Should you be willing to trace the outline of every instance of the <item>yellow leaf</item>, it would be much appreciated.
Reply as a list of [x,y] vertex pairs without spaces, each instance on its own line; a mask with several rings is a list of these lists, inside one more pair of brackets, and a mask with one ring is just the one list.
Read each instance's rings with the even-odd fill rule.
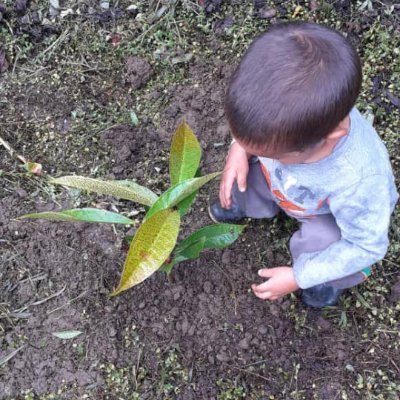
[[294,18],[299,14],[302,9],[302,6],[298,5],[297,5],[293,13],[292,18]]
[[79,176],[64,176],[56,179],[52,179],[51,183],[77,188],[102,194],[109,195],[151,206],[159,197],[149,189],[140,185],[139,185],[132,181],[107,181]]
[[180,220],[179,212],[166,209],[156,213],[141,225],[131,243],[124,267],[120,282],[117,288],[110,296],[114,296],[142,282],[159,269],[174,249],[179,232]]

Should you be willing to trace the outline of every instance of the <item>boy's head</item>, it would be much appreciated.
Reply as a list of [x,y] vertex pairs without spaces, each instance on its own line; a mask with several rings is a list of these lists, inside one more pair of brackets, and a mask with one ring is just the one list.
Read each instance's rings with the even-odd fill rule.
[[254,40],[245,54],[233,75],[228,89],[225,108],[227,117],[234,137],[242,144],[260,149],[273,157],[277,153],[299,151],[311,148],[327,137],[348,114],[354,105],[360,89],[361,81],[361,63],[356,51],[341,34],[331,29],[316,24],[303,22],[277,25]]

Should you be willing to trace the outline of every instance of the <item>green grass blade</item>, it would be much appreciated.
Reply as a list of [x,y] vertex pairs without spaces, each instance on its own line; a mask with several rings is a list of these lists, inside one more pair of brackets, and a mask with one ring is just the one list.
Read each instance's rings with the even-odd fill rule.
[[98,193],[101,194],[109,195],[124,199],[129,200],[150,206],[158,199],[157,195],[149,189],[135,183],[135,182],[126,180],[116,181],[107,181],[90,178],[79,176],[66,176],[58,178],[51,179],[51,183],[67,186]]
[[182,201],[205,184],[220,174],[220,171],[215,173],[209,174],[202,177],[189,179],[182,182],[172,187],[159,197],[159,198],[153,205],[147,213],[145,218],[149,218],[153,215],[158,211],[164,209],[173,207],[178,205]]
[[202,238],[205,238],[203,249],[220,249],[228,246],[234,242],[239,236],[246,226],[245,225],[225,224],[212,224],[204,227],[196,231],[177,245],[175,252],[175,254],[184,254],[187,249]]
[[84,208],[80,209],[73,209],[56,212],[46,212],[26,214],[17,219],[42,219],[54,221],[77,222],[106,223],[121,224],[129,225],[127,224],[134,224],[134,221],[122,215],[112,212],[104,210],[92,208]]
[[189,125],[184,120],[177,129],[173,137],[170,150],[169,169],[170,173],[171,187],[183,181],[194,177],[199,166],[201,157],[201,147],[195,135]]
[[141,225],[131,243],[124,267],[120,282],[117,288],[111,295],[114,296],[142,282],[159,269],[174,249],[179,232],[180,220],[179,212],[167,209],[159,211]]

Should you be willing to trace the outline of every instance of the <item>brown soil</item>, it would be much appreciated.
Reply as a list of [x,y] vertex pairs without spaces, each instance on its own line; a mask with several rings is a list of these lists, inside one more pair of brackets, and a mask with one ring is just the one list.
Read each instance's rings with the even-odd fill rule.
[[[383,331],[378,346],[369,339],[380,326],[371,322],[369,310],[356,305],[357,298],[350,292],[339,307],[328,311],[306,310],[295,296],[273,303],[259,301],[249,290],[250,284],[258,280],[256,272],[262,266],[284,265],[290,261],[285,243],[296,226],[281,216],[271,221],[252,221],[244,236],[230,249],[206,253],[197,261],[183,263],[176,268],[171,284],[162,273],[157,273],[140,285],[111,300],[108,296],[117,285],[126,249],[123,238],[126,231],[103,225],[15,221],[23,213],[71,207],[75,201],[71,193],[52,195],[43,190],[31,197],[31,190],[40,183],[40,178],[29,178],[16,174],[6,174],[0,178],[0,308],[2,328],[0,332],[0,357],[23,344],[23,348],[0,371],[0,399],[23,398],[21,392],[30,388],[35,396],[56,392],[63,387],[69,388],[56,398],[65,399],[78,398],[109,399],[109,379],[105,366],[128,369],[128,381],[133,391],[138,380],[140,398],[215,399],[226,381],[243,387],[247,393],[266,393],[253,398],[296,399],[339,399],[344,387],[350,399],[365,399],[357,384],[357,375],[366,369],[384,371],[390,381],[398,382],[400,353],[391,346],[398,338],[396,329]],[[160,192],[167,186],[167,155],[171,134],[183,115],[199,137],[203,150],[202,171],[207,172],[221,169],[230,139],[222,105],[224,89],[233,67],[219,60],[210,63],[195,58],[188,71],[191,86],[176,84],[165,93],[151,92],[147,97],[163,104],[160,117],[164,128],[158,129],[149,121],[136,127],[121,124],[100,133],[99,146],[91,151],[107,157],[106,171],[109,178],[134,178]],[[373,295],[371,308],[391,307],[399,298],[399,282],[392,275],[384,277],[385,289]],[[208,193],[216,188],[201,191],[192,212],[185,219],[185,233],[209,223],[206,211]],[[127,61],[126,81],[138,89],[150,79],[150,66],[136,58]],[[188,371],[187,380],[170,373],[164,381],[179,389],[166,396],[161,383],[167,367],[163,360],[172,351],[177,353],[182,369]],[[63,172],[78,173],[70,162],[64,165],[61,151],[57,159],[41,160],[48,171],[57,171],[57,164],[63,164]],[[24,100],[16,106],[29,112],[46,114],[48,103],[37,98],[33,106]],[[54,338],[53,332],[74,329],[82,331],[82,335],[71,341]],[[103,201],[108,208],[115,204],[122,210],[132,205],[105,197],[91,197],[82,202]],[[16,163],[5,151],[0,158],[0,170],[17,171]],[[67,121],[72,109],[62,95],[59,99],[65,109],[53,110],[61,121]],[[206,2],[211,13],[220,6],[219,2]],[[83,159],[84,171],[89,172],[91,162]],[[384,393],[385,387],[373,387],[374,393]],[[62,135],[65,125],[59,124],[57,134]]]

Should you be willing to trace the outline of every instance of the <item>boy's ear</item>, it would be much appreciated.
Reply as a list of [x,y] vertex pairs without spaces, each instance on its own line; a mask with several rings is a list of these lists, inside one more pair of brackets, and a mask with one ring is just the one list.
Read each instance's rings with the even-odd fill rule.
[[341,121],[337,127],[329,134],[328,133],[327,139],[333,140],[337,140],[347,135],[349,131],[349,118],[347,117],[342,121]]
[[336,129],[329,134],[328,133],[327,139],[334,140],[340,139],[348,134],[348,129],[342,128],[336,128]]

